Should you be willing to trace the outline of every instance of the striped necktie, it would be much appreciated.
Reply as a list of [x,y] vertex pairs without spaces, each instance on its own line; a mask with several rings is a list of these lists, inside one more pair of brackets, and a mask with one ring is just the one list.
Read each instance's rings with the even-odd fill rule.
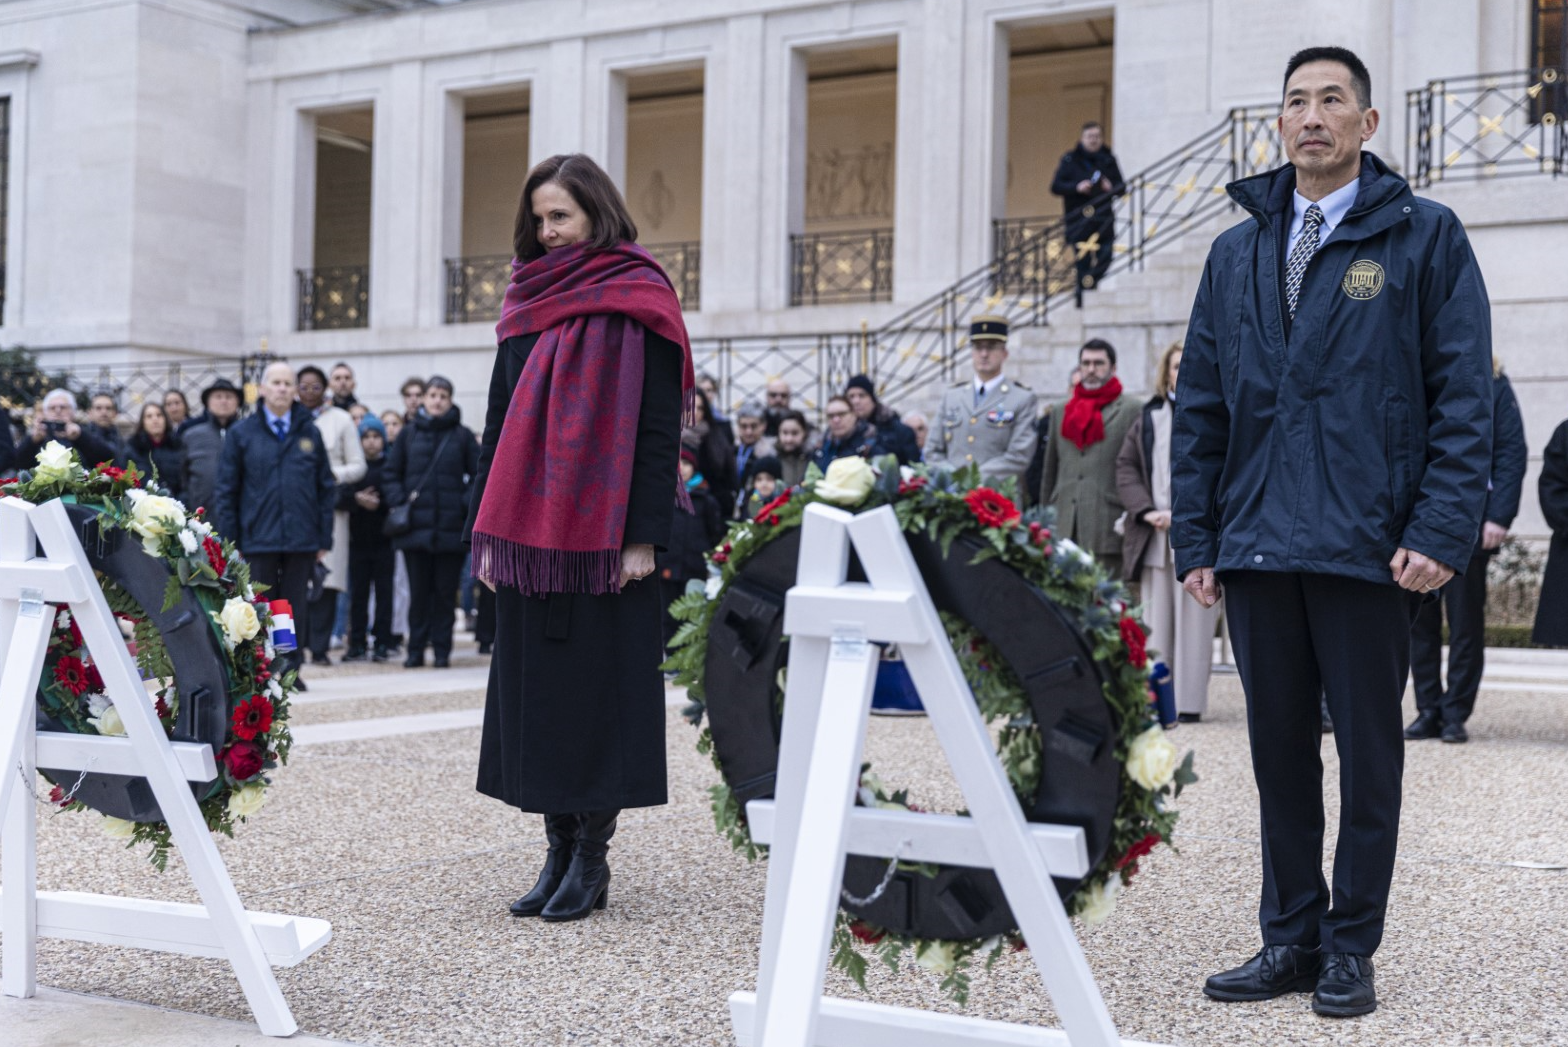
[[1286,276],[1286,292],[1289,314],[1292,320],[1296,312],[1300,289],[1306,268],[1319,245],[1319,229],[1324,217],[1322,210],[1314,202],[1303,215],[1303,228],[1288,258]]

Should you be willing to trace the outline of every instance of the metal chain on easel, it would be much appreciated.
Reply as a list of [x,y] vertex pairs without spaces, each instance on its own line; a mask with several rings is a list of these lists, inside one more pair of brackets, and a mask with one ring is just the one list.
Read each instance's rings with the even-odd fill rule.
[[896,872],[898,864],[906,848],[912,844],[911,839],[903,839],[889,860],[881,882],[871,893],[863,898],[853,895],[846,889],[841,889],[841,898],[848,905],[859,908],[871,905],[883,895],[889,886]]
[[96,761],[96,757],[90,757],[75,782],[59,801],[53,801],[39,795],[32,780],[31,781],[20,761],[15,767],[24,787],[37,802],[56,808],[52,813],[59,814],[71,802],[82,785],[91,767]]

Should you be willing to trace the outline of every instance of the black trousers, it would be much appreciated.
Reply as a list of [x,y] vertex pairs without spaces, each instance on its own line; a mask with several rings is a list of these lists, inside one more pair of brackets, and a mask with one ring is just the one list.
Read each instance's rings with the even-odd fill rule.
[[328,655],[333,627],[335,622],[340,590],[329,587],[324,587],[319,597],[309,603],[306,635],[302,636],[301,646],[324,658]]
[[350,607],[348,643],[349,650],[365,650],[366,644],[370,595],[374,592],[376,609],[372,632],[377,646],[390,646],[392,634],[391,624],[395,565],[395,552],[388,543],[351,546],[349,561]]
[[[1067,249],[1073,253],[1080,297],[1082,290],[1094,288],[1104,276],[1112,260],[1115,232],[1114,225],[1099,225],[1087,223],[1065,230]],[[1080,254],[1077,244],[1091,240],[1098,234],[1095,247]]]
[[[1233,571],[1221,575],[1234,651],[1245,693],[1254,772],[1260,799],[1263,877],[1259,914],[1264,944],[1317,944],[1327,951],[1370,956],[1380,944],[1397,846],[1404,750],[1401,704],[1409,667],[1410,628],[1421,597],[1392,585],[1324,574]],[[1325,698],[1335,724],[1334,740],[1340,759],[1341,816],[1334,866],[1332,898],[1321,872],[1325,817],[1322,790],[1320,698]]]
[[404,550],[410,588],[409,622],[410,634],[407,649],[408,656],[422,655],[428,645],[436,657],[448,657],[452,650],[457,594],[465,552],[433,552],[418,550]]
[[496,630],[496,593],[477,579],[474,584],[477,586],[476,603],[475,639],[479,644],[494,644]]
[[[1440,591],[1441,600],[1434,599],[1423,603],[1411,633],[1411,668],[1418,710],[1439,713],[1444,724],[1463,724],[1472,715],[1484,667],[1486,576],[1493,552],[1478,547],[1463,575],[1455,575]],[[1446,691],[1443,684],[1441,657],[1443,612],[1447,612],[1450,640]]]
[[270,586],[266,596],[270,599],[283,599],[289,602],[294,613],[297,650],[277,656],[284,669],[297,669],[302,663],[306,647],[305,632],[309,615],[306,599],[310,576],[316,562],[316,551],[277,553],[244,553],[244,557],[251,567],[251,576],[253,584]]

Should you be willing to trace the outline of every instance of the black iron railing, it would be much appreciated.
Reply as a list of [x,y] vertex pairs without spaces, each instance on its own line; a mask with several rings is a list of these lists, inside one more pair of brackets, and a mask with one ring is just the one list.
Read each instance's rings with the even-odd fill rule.
[[790,304],[794,306],[833,303],[890,301],[893,289],[893,234],[891,230],[865,230],[848,232],[791,235],[792,274]]
[[1432,80],[1425,87],[1407,92],[1408,132],[1406,147],[1406,178],[1414,187],[1427,187],[1438,181],[1538,174],[1561,175],[1568,160],[1568,97],[1562,68],[1546,68]]
[[644,245],[648,251],[664,268],[674,286],[684,311],[698,311],[700,306],[701,248],[700,242],[690,241]]
[[298,298],[297,329],[302,331],[367,327],[369,318],[369,266],[347,266],[297,270]]
[[27,366],[0,369],[0,410],[18,409],[33,404],[48,390],[58,387],[69,389],[82,404],[92,396],[105,393],[115,397],[121,419],[135,423],[145,402],[161,403],[166,393],[180,390],[190,403],[193,412],[200,412],[200,393],[220,377],[240,385],[244,401],[254,401],[264,368],[278,358],[264,352],[245,357],[190,357],[125,364],[54,366],[45,352],[40,360],[36,354],[28,354]]
[[1233,109],[1225,122],[1127,180],[1125,193],[1091,199],[1088,207],[1113,210],[1111,232],[1086,221],[1073,230],[1063,216],[999,220],[994,223],[991,292],[1028,300],[1028,322],[1044,324],[1050,307],[1077,294],[1077,262],[1101,249],[1107,236],[1112,242],[1111,262],[1105,273],[1142,268],[1146,254],[1231,204],[1224,190],[1227,182],[1276,167],[1285,161],[1274,122],[1278,109],[1274,105]]
[[[993,261],[876,329],[792,336],[697,340],[693,346],[698,365],[719,379],[722,404],[761,398],[767,382],[779,378],[791,383],[800,404],[813,412],[854,373],[868,373],[882,393],[903,397],[929,382],[954,379],[967,366],[968,324],[979,313],[1002,314],[1016,327],[1044,324],[1051,309],[1071,301],[1076,291],[1076,244],[1068,244],[1061,217],[998,222]],[[1117,238],[1108,273],[1143,267],[1146,256],[1233,205],[1225,192],[1225,183],[1277,167],[1284,159],[1274,122],[1279,109],[1275,105],[1234,109],[1221,123],[1127,180],[1127,191],[1113,201]]]
[[499,318],[506,289],[510,281],[512,255],[494,255],[446,259],[447,286],[446,323],[482,322],[495,323]]

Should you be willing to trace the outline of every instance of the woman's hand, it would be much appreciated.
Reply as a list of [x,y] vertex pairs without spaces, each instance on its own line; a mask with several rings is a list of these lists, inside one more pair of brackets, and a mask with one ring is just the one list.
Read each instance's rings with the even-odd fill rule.
[[650,544],[629,544],[622,548],[621,584],[623,588],[629,581],[639,580],[651,574],[655,568],[654,547]]
[[1170,528],[1172,516],[1171,511],[1150,510],[1143,515],[1143,520],[1151,526],[1159,530],[1164,530]]

